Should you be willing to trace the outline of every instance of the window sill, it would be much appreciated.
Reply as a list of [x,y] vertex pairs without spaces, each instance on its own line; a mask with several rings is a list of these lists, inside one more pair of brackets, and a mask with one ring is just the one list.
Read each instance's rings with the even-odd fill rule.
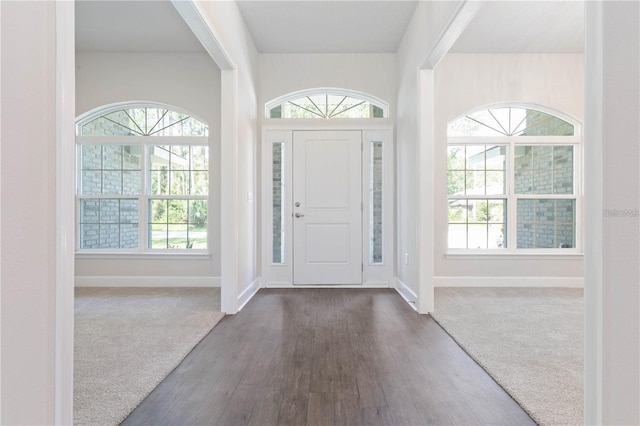
[[132,259],[143,260],[147,259],[150,260],[207,260],[211,259],[212,255],[210,252],[191,252],[187,253],[175,252],[166,252],[162,253],[150,252],[91,252],[81,251],[75,253],[75,259],[110,259],[121,260]]
[[584,258],[584,254],[580,252],[571,250],[570,252],[560,251],[547,251],[543,253],[527,251],[528,252],[503,252],[497,251],[489,252],[467,251],[447,251],[444,256],[446,259],[457,260],[465,259],[466,260],[507,260],[581,260]]

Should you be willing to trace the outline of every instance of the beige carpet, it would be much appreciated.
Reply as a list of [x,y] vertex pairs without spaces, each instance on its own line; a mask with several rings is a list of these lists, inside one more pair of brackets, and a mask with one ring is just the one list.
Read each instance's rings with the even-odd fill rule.
[[432,316],[530,415],[540,425],[583,425],[583,289],[549,288],[435,288],[435,311]]
[[77,288],[76,292],[75,309],[74,411],[74,425],[117,425],[169,374],[224,315],[220,312],[220,289],[208,288]]

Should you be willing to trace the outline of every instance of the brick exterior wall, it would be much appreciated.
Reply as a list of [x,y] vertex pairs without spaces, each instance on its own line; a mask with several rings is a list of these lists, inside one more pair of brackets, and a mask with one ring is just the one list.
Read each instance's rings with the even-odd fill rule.
[[[141,190],[141,159],[142,151],[138,146],[120,145],[82,145],[82,195],[139,194]],[[138,248],[138,225],[139,215],[137,199],[80,199],[80,247],[86,249],[109,248]],[[123,127],[104,119],[97,119],[83,126],[83,135],[103,135],[126,136],[131,135]]]
[[[544,248],[575,247],[575,202],[571,200],[543,199],[519,199],[517,206],[518,227],[517,232],[517,248]],[[515,194],[573,194],[573,149],[568,146],[521,146],[516,148],[515,165]]]

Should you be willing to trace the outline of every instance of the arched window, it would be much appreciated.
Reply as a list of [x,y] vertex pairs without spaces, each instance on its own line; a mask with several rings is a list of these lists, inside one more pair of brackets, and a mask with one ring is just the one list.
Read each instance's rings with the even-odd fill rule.
[[172,107],[153,104],[125,104],[97,109],[77,120],[76,134],[77,152],[77,201],[78,249],[88,251],[103,250],[114,251],[179,250],[185,249],[206,250],[208,246],[207,229],[209,182],[209,166],[208,127],[204,122]]
[[580,200],[579,173],[580,144],[579,127],[575,121],[556,113],[536,107],[513,105],[501,105],[472,112],[448,124],[447,170],[448,216],[448,249],[496,249],[504,252],[531,249],[566,249],[578,247],[579,243]]
[[342,89],[326,88],[321,88],[292,93],[269,102],[266,106],[266,118],[322,118],[326,119],[341,118],[383,118],[388,116],[388,104],[381,100],[366,94]]

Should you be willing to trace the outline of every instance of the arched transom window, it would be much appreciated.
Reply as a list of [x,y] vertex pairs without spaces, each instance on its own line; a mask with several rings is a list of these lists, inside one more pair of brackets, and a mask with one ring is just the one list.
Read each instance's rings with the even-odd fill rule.
[[369,95],[361,93],[338,89],[330,89],[324,88],[293,93],[269,102],[266,106],[266,118],[283,118],[296,119],[319,118],[327,119],[340,118],[382,118],[388,116],[388,105],[384,102]]
[[577,123],[537,108],[516,106],[501,106],[472,112],[448,124],[447,168],[448,218],[448,248],[456,250],[496,249],[503,253],[535,249],[575,249],[579,247],[580,199],[580,139]]
[[87,252],[98,250],[105,251],[206,250],[208,245],[209,148],[207,139],[208,129],[206,124],[187,113],[170,107],[155,105],[128,105],[102,108],[77,121],[77,203],[78,249]]

